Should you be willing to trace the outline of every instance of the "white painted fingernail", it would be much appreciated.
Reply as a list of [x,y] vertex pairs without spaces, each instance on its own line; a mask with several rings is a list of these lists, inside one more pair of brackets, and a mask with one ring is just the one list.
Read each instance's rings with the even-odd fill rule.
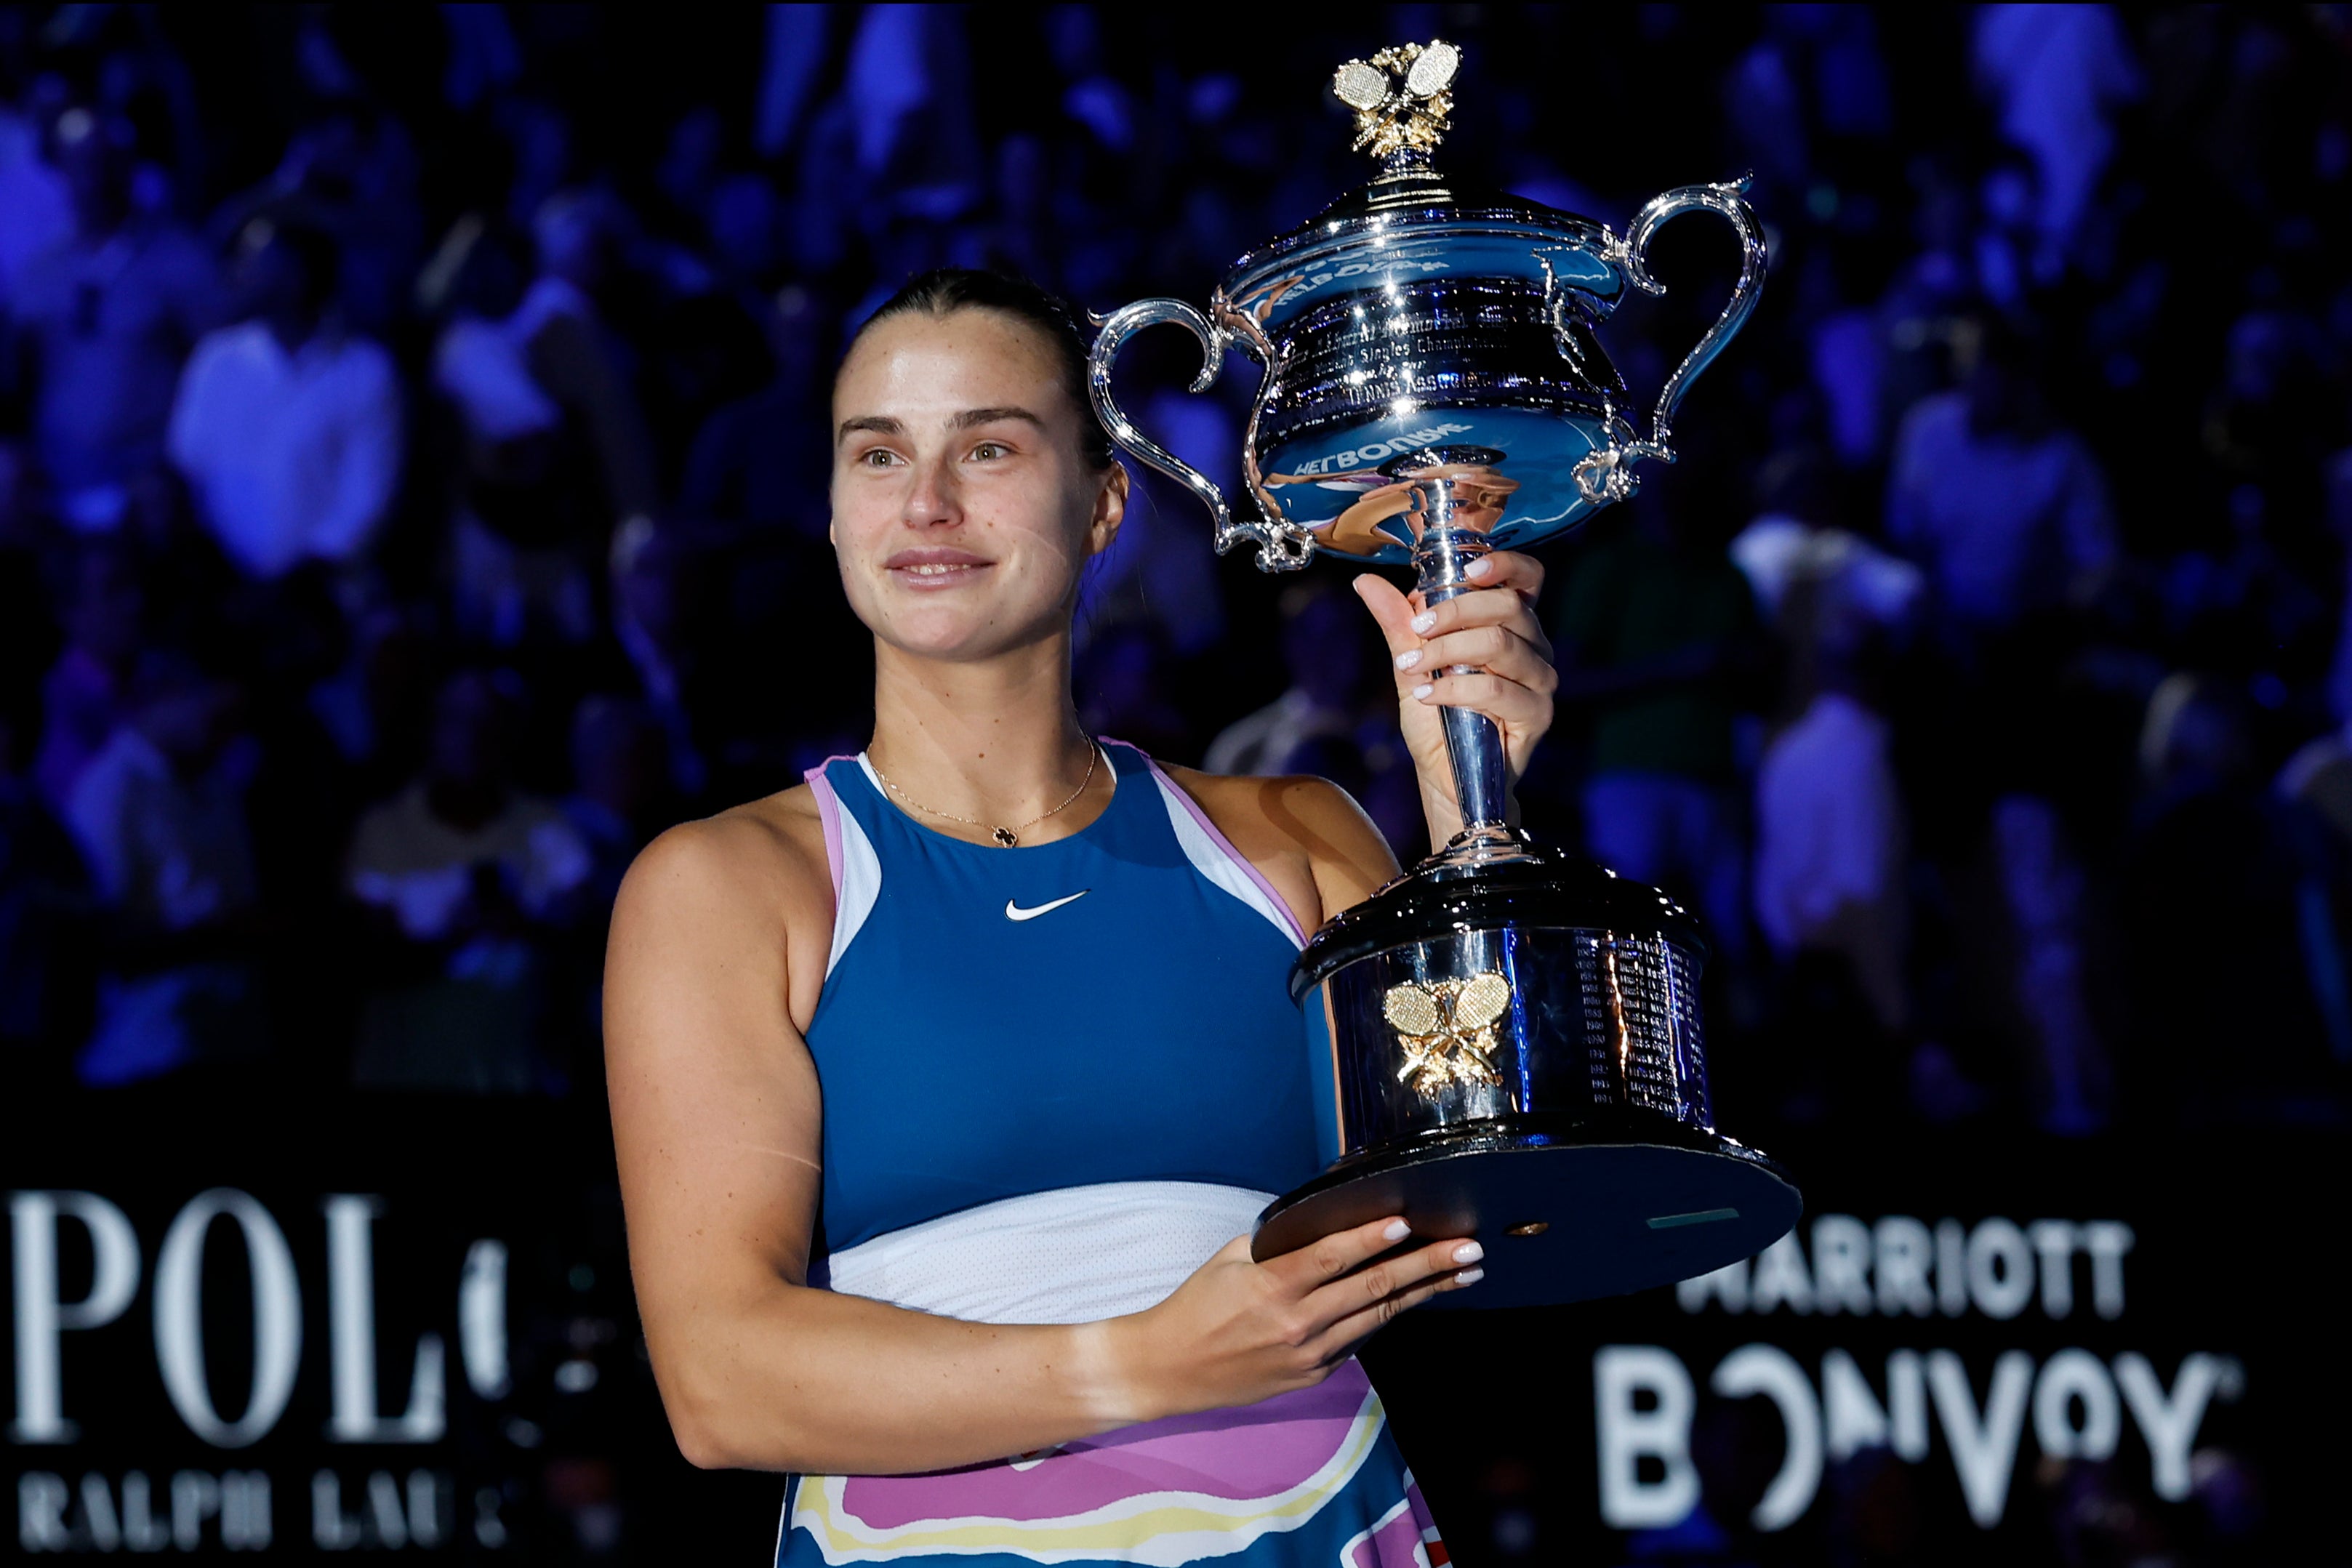
[[1480,1261],[1484,1255],[1483,1247],[1475,1241],[1468,1241],[1454,1249],[1454,1260],[1457,1264],[1471,1264]]
[[1492,563],[1488,558],[1482,557],[1467,565],[1463,573],[1467,578],[1480,578],[1488,574],[1492,569]]
[[1417,666],[1423,660],[1423,653],[1417,649],[1397,656],[1395,665],[1400,670],[1410,670]]
[[1384,1228],[1382,1234],[1384,1239],[1392,1242],[1401,1240],[1410,1234],[1410,1226],[1402,1219],[1396,1219]]
[[1412,688],[1411,695],[1417,699],[1427,699],[1433,691],[1433,685],[1424,684]]
[[1484,1278],[1485,1274],[1483,1268],[1469,1268],[1458,1270],[1454,1277],[1456,1283],[1462,1285],[1472,1284]]
[[1433,627],[1435,620],[1434,612],[1424,612],[1411,622],[1412,629],[1417,632],[1427,632]]

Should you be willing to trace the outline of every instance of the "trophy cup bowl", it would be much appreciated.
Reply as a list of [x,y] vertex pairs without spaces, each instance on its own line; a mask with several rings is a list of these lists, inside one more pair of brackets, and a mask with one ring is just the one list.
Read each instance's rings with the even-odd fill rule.
[[[1567,532],[1637,489],[1636,463],[1673,460],[1669,423],[1689,385],[1747,320],[1763,282],[1766,247],[1741,182],[1671,190],[1644,204],[1622,237],[1592,220],[1448,181],[1430,162],[1450,113],[1460,50],[1438,40],[1345,63],[1331,84],[1382,170],[1370,184],[1233,264],[1204,312],[1180,299],[1144,299],[1101,318],[1088,377],[1096,412],[1118,446],[1196,493],[1214,516],[1218,552],[1253,543],[1262,570],[1297,570],[1319,555],[1414,569],[1426,603],[1463,592],[1467,565],[1492,549],[1524,549]],[[1276,1257],[1344,1227],[1402,1213],[1418,1237],[1479,1236],[1492,1268],[1481,1291],[1440,1300],[1470,1307],[1555,1303],[1633,1291],[1700,1274],[1758,1251],[1794,1226],[1802,1200],[1784,1172],[1714,1127],[1697,1001],[1706,945],[1694,918],[1664,895],[1578,857],[1539,848],[1508,823],[1501,735],[1484,716],[1449,706],[1442,714],[1464,830],[1425,862],[1320,928],[1297,960],[1290,987],[1307,1019],[1323,1172],[1260,1216],[1254,1255]],[[1663,387],[1645,436],[1625,416],[1626,387],[1596,335],[1629,287],[1662,293],[1643,259],[1659,225],[1701,209],[1735,225],[1743,262],[1732,299]],[[1138,430],[1115,402],[1110,369],[1128,337],[1160,323],[1186,327],[1204,350],[1193,392],[1207,391],[1235,348],[1263,371],[1242,445],[1243,505]]]

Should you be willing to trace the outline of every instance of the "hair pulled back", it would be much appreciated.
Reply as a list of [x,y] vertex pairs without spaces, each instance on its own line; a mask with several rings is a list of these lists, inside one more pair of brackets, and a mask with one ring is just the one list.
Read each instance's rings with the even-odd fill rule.
[[1025,278],[995,270],[939,267],[913,277],[860,325],[844,350],[843,362],[869,329],[893,317],[919,313],[938,318],[962,308],[988,309],[1010,315],[1035,329],[1048,344],[1066,390],[1078,413],[1080,455],[1089,467],[1099,471],[1113,461],[1113,444],[1093,411],[1087,382],[1088,347],[1078,311],[1062,297]]

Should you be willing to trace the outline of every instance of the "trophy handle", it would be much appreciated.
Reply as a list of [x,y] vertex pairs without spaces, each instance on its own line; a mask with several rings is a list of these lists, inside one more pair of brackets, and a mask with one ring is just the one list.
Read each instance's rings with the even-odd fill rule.
[[1144,434],[1116,403],[1110,386],[1111,365],[1127,339],[1145,328],[1171,323],[1185,327],[1201,342],[1204,362],[1188,390],[1203,392],[1215,382],[1233,336],[1207,315],[1183,300],[1161,298],[1139,300],[1104,317],[1089,312],[1089,322],[1100,329],[1088,360],[1088,391],[1095,412],[1115,444],[1152,468],[1185,486],[1208,507],[1215,525],[1215,549],[1222,555],[1244,539],[1257,545],[1261,570],[1290,570],[1305,564],[1312,556],[1312,542],[1307,531],[1284,518],[1236,520],[1223,493],[1213,481]]
[[1766,273],[1768,256],[1760,223],[1744,195],[1753,178],[1745,173],[1736,181],[1676,188],[1654,197],[1637,213],[1624,238],[1611,247],[1611,258],[1621,264],[1633,285],[1653,295],[1664,293],[1664,287],[1647,272],[1645,253],[1656,231],[1674,217],[1696,209],[1720,214],[1738,230],[1742,246],[1742,267],[1732,296],[1719,316],[1665,382],[1655,407],[1649,438],[1626,449],[1621,462],[1627,465],[1642,456],[1674,462],[1669,423],[1691,384],[1744,324],[1756,305]]

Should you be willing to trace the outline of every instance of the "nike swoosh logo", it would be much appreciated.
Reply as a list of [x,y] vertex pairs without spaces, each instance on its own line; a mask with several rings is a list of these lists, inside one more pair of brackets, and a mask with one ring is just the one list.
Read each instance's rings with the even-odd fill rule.
[[1072,903],[1084,896],[1092,890],[1087,889],[1032,908],[1021,908],[1009,898],[1003,913],[1010,921],[1023,922],[1036,918]]

